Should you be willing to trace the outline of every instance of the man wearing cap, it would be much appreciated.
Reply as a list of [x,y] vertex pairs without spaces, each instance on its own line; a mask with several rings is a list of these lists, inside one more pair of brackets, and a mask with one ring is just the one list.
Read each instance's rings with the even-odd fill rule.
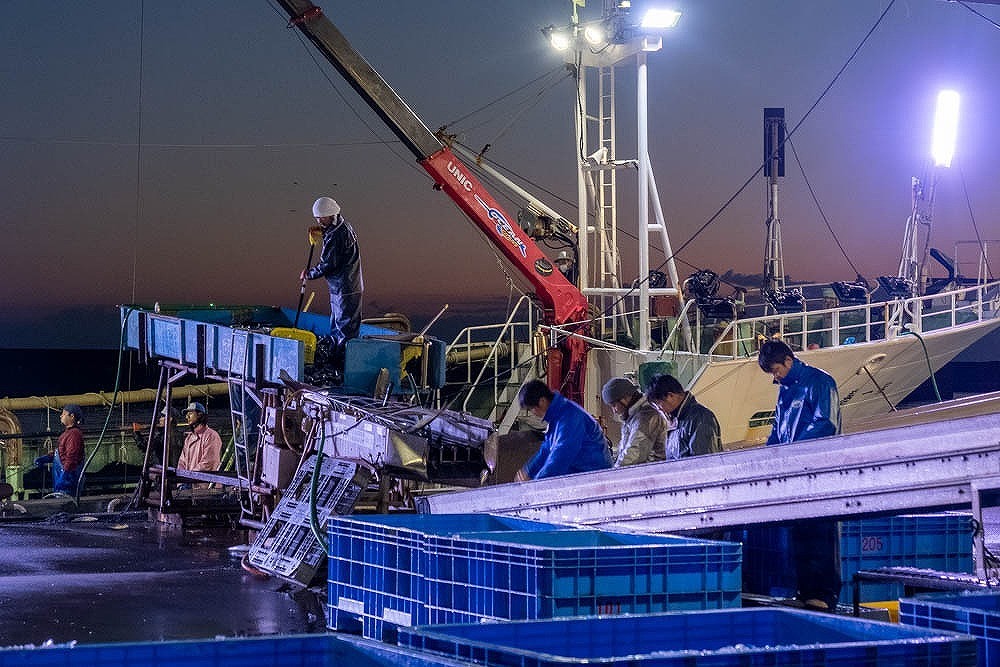
[[65,429],[58,439],[57,450],[53,453],[36,458],[34,462],[36,466],[48,463],[53,463],[54,492],[76,495],[84,457],[84,437],[79,425],[83,423],[83,412],[81,406],[74,404],[67,404],[61,412],[60,420]]
[[[222,445],[220,434],[207,425],[207,412],[205,406],[199,402],[191,402],[185,410],[185,416],[187,423],[191,430],[186,433],[181,454],[177,464],[177,470],[208,471],[216,471],[220,468]],[[208,488],[209,484],[194,484],[194,488]]]
[[716,417],[710,409],[697,402],[693,394],[684,390],[679,381],[670,374],[659,374],[652,378],[647,389],[646,398],[663,416],[669,429],[666,446],[666,459],[673,460],[688,456],[722,452],[720,426]]
[[323,277],[328,283],[331,313],[331,336],[335,345],[336,354],[342,356],[346,340],[357,337],[359,332],[362,314],[363,281],[358,241],[352,226],[341,216],[339,203],[329,197],[319,197],[313,205],[313,215],[322,234],[322,250],[318,263],[302,272],[300,280],[312,280]]
[[602,389],[602,398],[605,404],[609,406],[616,418],[621,424],[621,436],[613,467],[617,467],[664,460],[667,431],[666,421],[639,391],[637,386],[624,377],[616,377],[608,381]]

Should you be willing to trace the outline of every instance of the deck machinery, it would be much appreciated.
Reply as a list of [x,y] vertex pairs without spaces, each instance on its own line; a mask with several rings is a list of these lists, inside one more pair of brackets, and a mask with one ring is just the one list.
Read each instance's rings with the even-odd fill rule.
[[[360,499],[384,511],[392,505],[410,505],[407,488],[421,482],[458,486],[479,486],[497,452],[493,425],[485,420],[430,405],[443,379],[444,349],[439,340],[363,325],[362,336],[348,343],[343,380],[334,387],[318,387],[308,382],[318,364],[307,356],[308,327],[323,328],[327,318],[306,313],[290,335],[288,313],[271,308],[179,310],[171,312],[122,307],[126,344],[142,359],[162,368],[153,415],[171,403],[175,385],[195,378],[228,382],[233,439],[233,467],[227,471],[186,471],[170,466],[169,434],[149,438],[138,495],[141,502],[166,514],[204,512],[228,500],[244,525],[261,529],[297,474],[320,456],[353,463],[343,471],[358,483],[344,485],[337,495],[319,499],[320,512],[349,512]],[[211,484],[213,488],[177,489],[176,483]],[[401,401],[401,385],[411,383],[410,402]],[[303,523],[316,518],[300,511]],[[168,461],[166,469],[153,461]]]

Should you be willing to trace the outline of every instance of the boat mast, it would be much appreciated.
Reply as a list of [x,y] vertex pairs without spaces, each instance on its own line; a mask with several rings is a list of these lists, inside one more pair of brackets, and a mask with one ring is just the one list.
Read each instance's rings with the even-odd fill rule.
[[[931,151],[934,165],[930,169],[929,189],[925,185],[924,181],[914,176],[911,180],[911,212],[906,223],[898,277],[910,281],[912,297],[922,294],[925,280],[924,269],[929,250],[935,191],[941,169],[950,167],[954,155],[957,132],[959,97],[957,91],[943,90],[938,94],[935,112]],[[926,227],[924,247],[919,249],[919,224]]]
[[[580,288],[603,312],[612,307],[615,318],[602,320],[600,337],[615,339],[619,331],[633,336],[640,350],[650,348],[649,300],[651,296],[668,295],[680,299],[679,280],[650,163],[648,148],[647,85],[646,55],[662,49],[662,28],[643,28],[634,24],[628,8],[612,0],[604,0],[602,18],[591,21],[581,21],[574,10],[573,23],[567,28],[548,27],[546,32],[557,49],[561,39],[568,63],[576,71],[577,91],[574,107],[578,174],[578,198],[579,214],[578,235]],[[637,199],[638,252],[637,275],[638,306],[635,321],[631,323],[621,302],[622,296],[633,293],[632,284],[621,284],[622,263],[618,242],[618,172],[621,168],[638,170]],[[636,158],[621,159],[616,134],[616,68],[633,62],[637,65]],[[650,287],[650,234],[656,234],[663,251],[669,286]],[[685,327],[683,333],[686,341],[690,341],[690,330]],[[651,206],[655,222],[649,222]]]
[[925,193],[924,180],[915,176],[911,178],[911,212],[907,219],[904,231],[903,247],[898,272],[898,277],[907,281],[911,291],[911,296],[916,296],[921,292],[923,263],[922,254],[919,248],[919,230],[921,225],[926,228],[926,234],[929,239],[933,211],[934,193],[937,178],[936,170],[934,170],[929,191]]
[[783,266],[781,234],[778,210],[778,177],[784,177],[784,139],[785,129],[783,108],[764,108],[764,174],[767,179],[768,217],[765,224],[767,237],[766,241],[763,290],[773,293],[785,290],[785,274]]

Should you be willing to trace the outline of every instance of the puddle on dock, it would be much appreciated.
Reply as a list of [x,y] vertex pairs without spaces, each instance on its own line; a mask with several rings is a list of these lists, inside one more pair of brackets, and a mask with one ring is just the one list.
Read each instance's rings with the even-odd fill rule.
[[113,521],[32,523],[0,523],[0,646],[77,642],[90,643],[149,641],[325,632],[322,602],[315,593],[279,579],[254,576],[240,566],[241,551],[228,549],[246,540],[243,532],[223,526],[204,526],[185,532],[140,517]]

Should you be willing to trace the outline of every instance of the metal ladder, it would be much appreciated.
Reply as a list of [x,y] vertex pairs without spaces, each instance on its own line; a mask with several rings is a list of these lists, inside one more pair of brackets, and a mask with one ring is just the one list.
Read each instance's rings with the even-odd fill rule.
[[[234,448],[234,460],[237,477],[248,490],[252,487],[254,469],[253,464],[259,445],[260,431],[259,427],[262,404],[261,400],[247,384],[252,334],[247,330],[239,330],[234,327],[232,332],[227,373]],[[240,505],[244,516],[256,516],[258,504],[254,493],[239,493]],[[242,354],[237,354],[237,344],[242,340]],[[234,361],[240,363],[240,367],[234,367]],[[248,443],[256,443],[252,450]]]
[[509,432],[521,411],[517,401],[517,396],[522,386],[528,381],[536,378],[535,364],[521,364],[524,360],[533,355],[528,345],[523,352],[517,356],[518,364],[516,368],[510,375],[507,383],[497,395],[497,401],[492,414],[493,419],[498,425],[498,432],[503,433]]

